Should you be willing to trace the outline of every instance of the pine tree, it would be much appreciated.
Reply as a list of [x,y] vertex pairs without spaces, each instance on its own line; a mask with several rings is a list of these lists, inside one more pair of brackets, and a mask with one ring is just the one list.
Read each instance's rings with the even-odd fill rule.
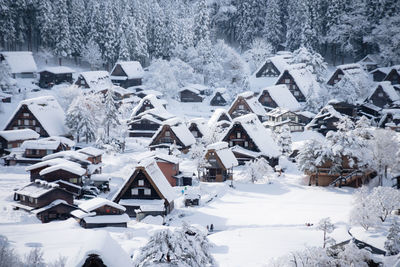
[[129,49],[126,38],[125,34],[122,34],[120,37],[119,42],[120,40],[119,48],[119,52],[118,61],[128,61],[132,58],[130,56]]
[[156,1],[152,9],[150,26],[149,43],[149,53],[152,58],[161,58],[165,55],[163,53],[164,43],[163,43],[165,31],[164,24],[164,13],[162,9],[160,7]]
[[113,14],[112,8],[112,4],[110,1],[106,1],[102,18],[103,22],[102,29],[102,35],[101,37],[103,45],[99,47],[101,48],[104,62],[107,64],[107,70],[114,64],[118,56],[117,45],[118,44],[116,31],[117,31],[115,24],[115,18]]
[[61,61],[63,57],[67,57],[70,56],[71,52],[70,31],[68,17],[68,9],[66,0],[57,0],[55,3],[56,19],[54,27],[54,36],[55,46],[54,50],[55,54],[59,57],[59,64],[61,65],[62,61]]
[[282,40],[283,28],[281,22],[281,18],[280,1],[276,0],[268,0],[267,3],[267,7],[266,11],[264,31],[264,35],[267,41],[273,46],[275,52],[276,51],[277,51],[279,45],[281,44]]
[[120,125],[117,107],[113,97],[114,96],[114,92],[111,88],[107,90],[107,92],[105,98],[104,106],[105,110],[105,115],[103,121],[103,126],[104,126],[107,139],[110,140],[110,129],[116,129],[117,126]]
[[85,43],[85,18],[81,15],[82,9],[85,5],[83,0],[71,0],[69,3],[69,18],[70,30],[71,54],[75,57],[80,56]]
[[197,46],[201,40],[209,40],[210,38],[210,24],[209,11],[208,9],[206,0],[200,0],[197,2],[196,11],[197,11],[194,20],[194,42],[195,46]]
[[300,46],[301,40],[299,36],[303,31],[303,22],[301,16],[300,10],[304,10],[300,8],[301,0],[288,0],[288,18],[286,22],[287,33],[286,34],[286,49],[290,50],[292,51],[296,49]]
[[145,65],[149,56],[149,42],[148,38],[147,29],[149,27],[148,16],[148,9],[147,2],[137,1],[132,3],[135,5],[130,9],[133,9],[133,15],[129,17],[129,26],[131,34],[128,34],[127,39],[129,40],[130,50],[131,57],[139,61],[144,65]]
[[0,17],[0,39],[1,43],[5,45],[6,50],[11,50],[12,46],[15,42],[16,38],[16,31],[14,23],[15,15],[14,17],[15,12],[13,12],[12,5],[12,0],[3,0],[0,5],[0,14],[2,14]]
[[83,60],[84,60],[90,64],[92,70],[97,69],[101,67],[103,63],[102,57],[99,45],[93,40],[89,40],[87,45],[82,49],[82,56]]
[[389,256],[390,255],[396,255],[400,253],[400,226],[397,221],[395,218],[389,230],[389,232],[387,236],[387,240],[385,241],[384,246]]
[[47,47],[51,46],[54,41],[53,38],[53,31],[54,33],[53,25],[55,24],[54,17],[55,13],[53,11],[53,7],[51,1],[47,0],[37,1],[37,19],[36,17],[37,24],[40,34],[41,44],[46,47]]
[[292,150],[291,146],[292,144],[292,139],[290,130],[289,126],[285,124],[285,125],[282,126],[278,134],[277,143],[279,145],[282,154],[288,156],[291,154]]

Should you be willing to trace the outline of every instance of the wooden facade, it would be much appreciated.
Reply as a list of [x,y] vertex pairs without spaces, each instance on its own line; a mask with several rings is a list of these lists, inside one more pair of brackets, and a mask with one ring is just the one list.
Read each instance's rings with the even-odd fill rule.
[[76,206],[61,202],[54,205],[50,205],[47,207],[42,209],[38,212],[35,212],[37,217],[42,223],[46,223],[55,220],[65,220],[71,217],[70,212],[78,208]]
[[[138,86],[142,85],[142,78],[128,78],[128,76],[123,69],[119,63],[117,63],[111,73],[111,80],[113,84],[126,88],[134,86]],[[127,77],[126,78],[126,79],[123,78]],[[115,78],[112,77],[114,76]]]
[[176,177],[179,173],[179,163],[170,162],[157,158],[156,157],[156,161],[158,166],[164,175],[167,179],[171,186],[183,186]]
[[240,123],[235,123],[233,126],[225,136],[222,141],[228,142],[229,146],[229,147],[238,146],[242,147],[251,151],[257,152],[261,152]]
[[380,69],[377,69],[371,72],[371,73],[373,77],[373,81],[378,82],[380,82],[384,80],[388,73]]
[[263,90],[261,94],[259,95],[258,100],[262,105],[271,109],[277,108],[278,106],[278,105],[273,99],[269,93],[268,90]]
[[328,81],[327,84],[332,86],[336,84],[343,78],[344,74],[344,73],[339,67],[333,74]]
[[186,89],[179,92],[180,97],[180,101],[183,102],[202,102],[204,98],[201,94],[202,93],[196,93],[191,90],[187,89]]
[[193,122],[191,123],[190,124],[188,128],[189,130],[197,140],[197,138],[201,138],[203,137],[203,133],[200,131],[198,126],[197,123]]
[[142,117],[135,119],[128,123],[129,131],[129,137],[152,137],[159,128],[161,126],[161,122],[159,122],[155,119],[150,118],[145,116],[142,116]]
[[271,60],[267,60],[263,66],[256,72],[256,78],[265,77],[277,77],[281,74],[277,67],[275,66]]
[[204,156],[207,163],[204,167],[204,171],[202,176],[202,180],[208,182],[223,182],[227,180],[232,180],[233,175],[233,171],[232,168],[226,168],[223,164],[221,160],[215,150],[216,149],[209,149]]
[[399,69],[393,68],[384,79],[384,81],[390,81],[392,85],[399,85],[400,83],[400,67]]
[[20,147],[23,142],[29,140],[35,140],[35,138],[24,139],[18,140],[14,140],[10,141],[6,139],[0,135],[0,156],[8,153],[6,150]]
[[40,73],[39,86],[42,88],[50,88],[54,85],[56,85],[64,83],[68,83],[72,84],[73,82],[72,72],[70,73],[53,73],[46,70],[45,70],[41,72]]
[[219,92],[216,92],[210,101],[210,105],[213,106],[224,106],[228,104],[227,99],[225,99],[224,95]]
[[[247,101],[251,101],[257,108],[257,103],[261,109],[262,109],[263,113],[266,113],[261,104],[260,104],[257,99],[251,99],[256,97],[254,95],[248,96],[244,96],[238,95],[236,99],[229,109],[228,112],[232,119],[245,115],[252,113],[256,114],[260,121],[264,121],[266,119],[265,115],[266,114],[261,114],[260,110],[254,110],[252,108]],[[255,102],[253,101],[257,101],[255,105]]]
[[26,148],[23,154],[24,157],[27,158],[33,158],[38,159],[42,158],[47,155],[66,150],[70,150],[70,148],[66,146],[63,146],[60,142],[60,145],[55,149],[43,149],[38,146],[38,148]]
[[171,144],[176,144],[177,148],[182,152],[186,154],[191,146],[186,146],[177,136],[172,129],[170,125],[165,124],[160,131],[158,131],[157,135],[153,137],[152,141],[149,145],[150,149],[153,150],[157,148],[170,148]]
[[41,137],[49,137],[49,135],[39,121],[33,114],[26,105],[22,105],[20,108],[13,117],[5,128],[5,130],[29,129],[31,129],[37,132],[40,136]]
[[59,169],[43,175],[41,175],[42,179],[43,180],[49,182],[54,182],[60,180],[61,180],[74,184],[78,185],[82,185],[82,176],[68,171],[66,170]]
[[306,97],[299,88],[295,80],[291,74],[290,75],[289,71],[285,70],[283,74],[281,75],[276,83],[276,85],[281,84],[285,84],[289,89],[289,90],[299,103],[300,102],[304,102],[306,101]]
[[374,105],[381,108],[385,107],[389,107],[393,102],[389,96],[383,89],[381,85],[378,85],[374,92],[368,99],[368,101],[369,101]]

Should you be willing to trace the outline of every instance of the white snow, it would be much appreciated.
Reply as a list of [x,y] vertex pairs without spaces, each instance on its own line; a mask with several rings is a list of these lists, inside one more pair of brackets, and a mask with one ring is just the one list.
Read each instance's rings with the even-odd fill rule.
[[39,138],[40,135],[34,131],[30,129],[21,129],[19,130],[12,130],[0,131],[0,136],[4,138],[6,140],[10,142],[11,141],[26,140],[31,139],[35,139]]
[[[209,128],[214,127],[217,125],[225,122],[230,123],[232,120],[231,116],[229,114],[226,109],[221,108],[217,108],[212,115],[209,120],[207,125],[208,125]],[[224,114],[229,120],[230,121],[223,120],[219,121],[220,119]]]
[[400,96],[396,91],[392,85],[390,81],[384,81],[376,84],[375,90],[370,94],[369,98],[372,96],[379,87],[380,86],[384,92],[388,95],[389,99],[394,102],[400,100]]
[[80,154],[81,153],[91,156],[96,157],[101,155],[104,154],[104,151],[100,149],[93,147],[87,147],[77,150]]
[[217,142],[207,146],[207,150],[215,150],[215,152],[218,157],[225,168],[228,169],[238,165],[238,162],[232,151],[230,149],[227,142]]
[[314,75],[307,69],[305,64],[293,64],[295,65],[290,65],[290,66],[287,70],[290,75],[291,75],[299,89],[305,97],[309,96],[310,92],[313,90],[314,93],[318,93],[322,90]]
[[97,92],[97,91],[101,91],[109,89],[113,87],[114,86],[111,81],[109,74],[107,71],[89,71],[85,72],[81,72],[79,75],[83,77],[90,89]]
[[78,207],[82,210],[89,213],[95,210],[100,207],[107,205],[120,210],[124,211],[127,209],[126,208],[116,203],[106,199],[98,197],[91,199],[84,202],[80,204],[79,205]]
[[82,168],[81,168],[80,164],[66,160],[65,162],[48,167],[40,171],[39,174],[42,176],[55,171],[60,170],[66,171],[77,175],[79,176],[83,176],[86,172],[86,170]]
[[4,55],[5,59],[11,70],[11,73],[15,74],[18,73],[33,73],[37,72],[37,66],[33,57],[32,52],[24,51],[19,51],[17,52],[0,52],[0,54]]
[[[286,85],[280,84],[282,85],[277,85],[264,88],[263,90],[266,90],[278,106],[278,107],[285,108],[291,111],[297,111],[301,109],[301,107]],[[260,96],[262,93],[261,91]]]
[[255,93],[251,91],[247,91],[237,95],[230,108],[229,107],[229,111],[237,100],[238,101],[239,98],[243,98],[245,102],[246,102],[250,109],[253,113],[259,116],[265,116],[266,114],[266,112],[264,108],[258,100],[258,98],[253,94]]
[[[143,77],[144,73],[144,71],[139,61],[120,61],[116,63],[111,73],[112,74],[117,66],[119,64],[127,76],[125,77],[128,79],[139,79]],[[112,79],[116,78],[117,79],[121,77],[119,76],[111,76],[111,80]]]
[[53,67],[46,67],[39,71],[41,72],[46,71],[55,74],[62,74],[73,73],[76,71],[71,68],[66,66],[57,66]]

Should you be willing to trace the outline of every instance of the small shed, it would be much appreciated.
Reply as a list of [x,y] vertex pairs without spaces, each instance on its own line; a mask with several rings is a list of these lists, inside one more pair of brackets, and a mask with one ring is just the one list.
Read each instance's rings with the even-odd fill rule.
[[11,99],[12,95],[4,92],[0,91],[0,101],[3,103],[11,103]]
[[36,132],[30,129],[23,129],[19,130],[14,130],[0,131],[0,155],[2,155],[9,152],[10,149],[16,148],[20,147],[23,142],[29,140],[35,140],[39,138],[39,134]]
[[182,102],[201,102],[204,100],[206,93],[209,89],[206,86],[198,84],[191,84],[184,87],[179,90],[180,100]]
[[103,91],[113,87],[115,85],[113,85],[108,72],[106,71],[89,71],[85,72],[81,72],[78,76],[77,80],[75,81],[75,85],[76,85],[81,88],[91,90],[95,92]]
[[91,162],[93,164],[98,164],[102,163],[102,156],[104,153],[104,151],[100,149],[93,147],[89,146],[89,147],[82,148],[78,150],[76,150],[80,153],[88,156],[87,160]]
[[118,61],[115,65],[111,72],[110,77],[113,84],[126,88],[134,86],[138,86],[142,85],[142,80],[144,73],[144,71],[139,61]]
[[287,86],[283,84],[271,86],[264,88],[261,92],[258,97],[258,101],[264,106],[268,109],[281,108],[287,109],[291,111],[297,111],[301,109],[300,105],[296,99],[289,90]]
[[37,71],[37,66],[33,57],[32,52],[26,51],[16,51],[10,52],[0,52],[0,61],[5,60],[10,69],[13,78],[35,78]]
[[33,215],[34,213],[42,223],[46,223],[55,220],[63,220],[67,219],[71,217],[70,214],[73,210],[77,209],[77,207],[66,202],[65,200],[57,199],[48,205],[39,209],[36,209],[32,211]]
[[75,71],[72,69],[68,67],[62,66],[58,66],[56,67],[48,67],[44,69],[39,72],[40,76],[39,82],[39,86],[42,88],[50,88],[54,85],[57,85],[63,83],[68,83],[72,84],[73,83],[73,79],[72,75]]
[[211,96],[210,105],[213,106],[224,106],[228,104],[230,99],[228,92],[226,88],[216,88]]

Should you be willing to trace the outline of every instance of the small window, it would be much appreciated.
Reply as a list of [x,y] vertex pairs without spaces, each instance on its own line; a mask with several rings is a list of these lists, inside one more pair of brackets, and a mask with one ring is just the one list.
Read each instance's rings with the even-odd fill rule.
[[145,109],[146,110],[148,110],[152,108],[150,106],[146,106]]
[[237,138],[241,138],[241,132],[237,132],[236,134]]
[[41,130],[40,127],[35,127],[35,131],[38,133],[40,133]]
[[131,190],[131,194],[134,195],[138,195],[138,190],[139,189],[135,188]]
[[138,185],[140,186],[144,186],[144,180],[138,180]]
[[379,93],[378,94],[379,97],[383,97],[385,95],[381,92]]
[[27,126],[29,125],[29,120],[24,120],[24,125]]
[[147,196],[151,195],[151,189],[145,189],[144,191],[144,195],[148,195]]
[[244,105],[239,105],[238,108],[240,110],[244,110]]
[[198,137],[198,135],[197,131],[193,131],[191,132],[194,137]]
[[29,197],[29,202],[32,203],[33,203],[33,198],[31,197]]
[[36,121],[34,120],[32,120],[32,125],[36,126],[34,125],[36,125]]
[[22,201],[25,201],[26,199],[26,198],[23,194],[21,197]]
[[233,145],[233,141],[230,141],[229,144],[230,147],[234,146]]
[[18,120],[17,123],[17,125],[22,125],[22,120]]
[[248,147],[248,141],[245,141],[244,144],[245,147]]
[[298,91],[294,91],[294,96],[299,96],[300,95]]
[[35,149],[32,149],[31,152],[32,155],[37,155],[38,153],[39,152]]
[[69,181],[70,183],[77,184],[78,183],[78,179],[76,178],[70,178]]
[[166,137],[170,137],[171,135],[169,131],[166,131],[165,134]]
[[29,117],[29,113],[23,113],[24,118],[25,117]]
[[34,199],[34,203],[37,204],[38,204],[38,200],[36,199]]
[[285,84],[290,84],[290,79],[285,79]]
[[221,97],[219,96],[217,96],[217,100],[220,101],[221,99]]

